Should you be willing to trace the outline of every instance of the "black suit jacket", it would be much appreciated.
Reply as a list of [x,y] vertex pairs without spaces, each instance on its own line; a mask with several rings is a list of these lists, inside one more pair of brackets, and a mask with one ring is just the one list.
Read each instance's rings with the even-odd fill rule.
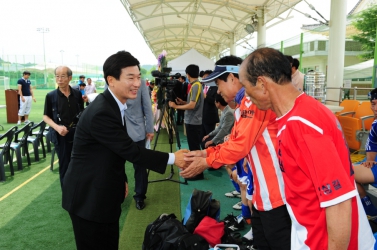
[[203,114],[202,123],[205,124],[211,124],[218,123],[219,119],[218,110],[215,104],[215,100],[218,88],[219,87],[213,86],[211,86],[208,90],[206,96],[204,100],[203,110]]
[[126,175],[125,174],[125,164],[126,160],[141,166],[145,166],[154,171],[161,173],[165,172],[168,159],[168,153],[164,153],[141,148],[134,143],[127,133],[126,127],[122,125],[122,121],[119,107],[110,92],[107,90],[102,94],[98,95],[95,100],[84,110],[77,126],[74,140],[71,160],[64,179],[62,205],[67,211],[87,220],[102,223],[113,223],[118,220],[121,212],[121,204],[124,200]]

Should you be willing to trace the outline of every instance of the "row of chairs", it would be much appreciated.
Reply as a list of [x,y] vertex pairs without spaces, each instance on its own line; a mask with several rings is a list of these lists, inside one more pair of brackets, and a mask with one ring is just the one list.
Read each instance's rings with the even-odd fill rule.
[[374,120],[374,114],[371,109],[371,105],[369,101],[360,102],[356,100],[345,100],[339,105],[345,107],[341,112],[335,113],[340,123],[346,140],[349,147],[351,151],[360,151],[362,154],[365,150],[365,144],[369,134],[372,124]]
[[[4,144],[0,145],[0,182],[4,181],[6,180],[5,171],[5,164],[9,163],[10,171],[12,176],[14,175],[13,160],[14,153],[16,154],[16,158],[18,170],[23,170],[22,158],[26,155],[28,165],[31,165],[30,157],[28,148],[31,143],[33,146],[34,158],[36,162],[40,160],[39,155],[39,146],[41,145],[42,149],[43,157],[46,158],[46,152],[43,137],[46,136],[46,124],[43,120],[37,124],[31,122],[27,124],[23,127],[19,129],[17,125],[8,130],[7,132],[0,136],[0,141],[5,140]],[[48,151],[51,151],[50,141],[46,140],[47,147]]]

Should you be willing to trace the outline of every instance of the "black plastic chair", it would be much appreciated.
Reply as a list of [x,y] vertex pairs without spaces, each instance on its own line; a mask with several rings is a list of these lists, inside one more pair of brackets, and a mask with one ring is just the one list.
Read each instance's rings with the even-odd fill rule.
[[[51,143],[47,136],[47,135],[49,132],[49,127],[46,123],[45,128],[45,130],[43,132],[42,139],[43,141],[43,137],[45,138],[46,152],[49,153],[51,152]],[[40,132],[38,131],[34,131],[36,132],[32,132],[32,136],[33,134],[34,136]]]
[[0,146],[2,149],[0,152],[0,182],[2,182],[6,180],[5,173],[5,166],[4,166],[8,161],[10,167],[11,175],[14,175],[14,172],[12,159],[10,153],[10,145],[14,137],[14,135],[17,130],[17,126],[15,126],[10,129],[4,134],[0,136],[0,141],[6,138],[6,142]]
[[[28,151],[28,142],[27,140],[31,130],[34,124],[33,122],[30,122],[22,128],[16,131],[15,133],[15,137],[14,142],[12,142],[10,146],[12,153],[11,158],[12,161],[13,157],[15,151],[17,160],[18,170],[22,170],[23,169],[22,162],[22,155],[26,154],[27,158],[27,161],[29,166],[31,165],[29,152]],[[19,138],[19,134],[23,133],[21,138]],[[20,151],[23,150],[23,152]]]
[[[43,154],[43,158],[46,158],[46,153],[43,138],[43,134],[45,130],[46,124],[43,120],[37,124],[34,125],[31,129],[30,135],[28,136],[27,141],[33,145],[35,160],[36,162],[39,161],[39,148],[38,150],[39,145],[41,145]],[[38,132],[34,130],[38,130],[37,129],[39,128]]]

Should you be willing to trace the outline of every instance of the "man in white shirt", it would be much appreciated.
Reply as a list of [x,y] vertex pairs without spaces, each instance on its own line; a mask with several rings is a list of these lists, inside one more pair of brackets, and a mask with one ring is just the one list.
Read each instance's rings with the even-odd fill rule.
[[85,93],[87,94],[96,93],[96,88],[94,83],[92,83],[92,79],[91,78],[87,78],[87,84],[85,88]]

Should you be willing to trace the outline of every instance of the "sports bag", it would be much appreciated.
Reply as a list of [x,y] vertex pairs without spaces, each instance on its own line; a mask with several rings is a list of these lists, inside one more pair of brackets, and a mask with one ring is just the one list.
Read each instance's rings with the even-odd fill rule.
[[147,226],[142,247],[142,250],[175,250],[177,249],[176,245],[178,245],[178,239],[183,235],[188,234],[187,229],[183,226],[181,222],[177,220],[175,214],[162,214],[153,222]]
[[219,221],[220,213],[220,202],[216,200],[212,199],[212,191],[203,191],[195,189],[194,190],[189,200],[189,202],[186,208],[183,223],[186,227],[189,232],[193,233],[195,229],[204,217],[204,216],[208,216],[215,219],[215,220]]

